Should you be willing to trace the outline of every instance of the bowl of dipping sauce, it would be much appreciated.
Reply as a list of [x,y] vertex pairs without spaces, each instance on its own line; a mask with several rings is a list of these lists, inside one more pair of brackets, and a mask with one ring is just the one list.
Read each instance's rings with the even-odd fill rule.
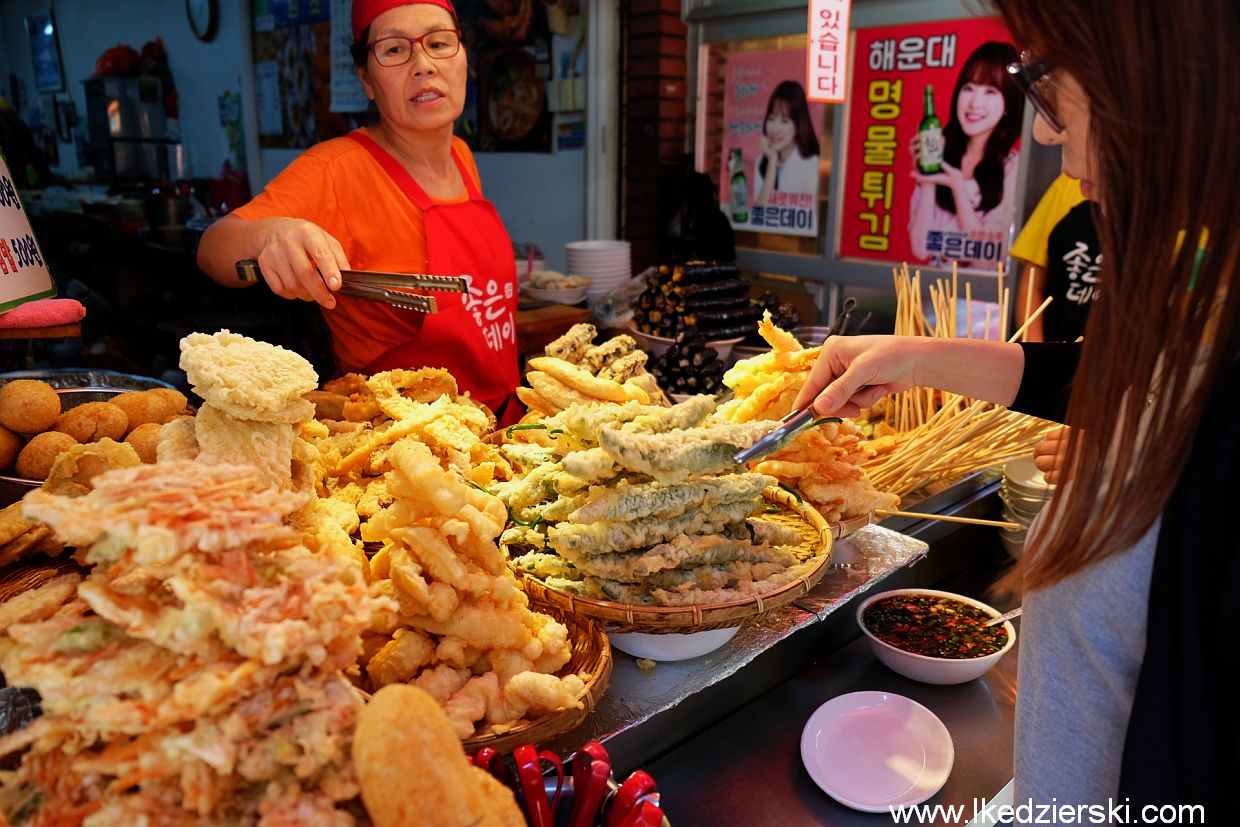
[[926,589],[901,589],[874,594],[857,608],[857,621],[878,659],[894,671],[906,677],[926,683],[941,685],[963,683],[981,676],[1003,657],[1015,643],[1015,629],[1010,621],[988,627],[983,624],[1002,613],[986,604],[955,593]]

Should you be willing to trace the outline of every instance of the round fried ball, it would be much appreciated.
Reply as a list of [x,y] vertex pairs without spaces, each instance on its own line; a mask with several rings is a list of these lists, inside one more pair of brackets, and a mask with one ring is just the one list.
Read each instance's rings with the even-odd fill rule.
[[170,411],[166,419],[182,414],[186,411],[188,403],[187,397],[182,393],[176,389],[159,387],[150,390],[149,393],[163,399],[169,405]]
[[160,433],[163,426],[157,423],[146,423],[139,426],[129,433],[124,442],[133,447],[143,463],[148,464],[155,464]]
[[148,390],[131,392],[118,395],[110,401],[124,410],[128,418],[128,427],[130,431],[141,425],[149,423],[162,423],[176,413],[175,402]]
[[70,435],[56,431],[49,431],[35,435],[20,452],[16,462],[17,475],[28,479],[45,480],[56,458],[62,453],[78,443]]
[[0,424],[12,431],[25,434],[37,433],[50,429],[61,412],[60,398],[49,384],[35,380],[14,380],[0,388]]
[[11,469],[24,444],[24,440],[17,434],[0,425],[0,471],[7,471]]
[[73,437],[78,443],[86,443],[105,438],[120,441],[128,430],[128,417],[122,408],[109,402],[89,402],[77,406],[62,413],[55,423],[53,430],[65,433]]

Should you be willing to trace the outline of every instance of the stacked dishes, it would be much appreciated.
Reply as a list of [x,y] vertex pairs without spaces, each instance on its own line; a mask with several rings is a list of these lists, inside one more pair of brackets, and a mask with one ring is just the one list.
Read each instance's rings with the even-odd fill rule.
[[599,297],[611,292],[632,275],[630,242],[613,240],[587,240],[568,243],[565,248],[568,274],[590,277],[592,283],[586,293],[587,300],[592,302]]
[[1013,558],[1020,558],[1030,524],[1053,494],[1055,487],[1046,482],[1042,472],[1036,468],[1032,456],[1009,461],[1004,467],[1004,476],[1000,486],[1000,497],[1003,503],[1002,519],[1020,524],[1022,528],[1018,530],[1000,529],[1001,541]]

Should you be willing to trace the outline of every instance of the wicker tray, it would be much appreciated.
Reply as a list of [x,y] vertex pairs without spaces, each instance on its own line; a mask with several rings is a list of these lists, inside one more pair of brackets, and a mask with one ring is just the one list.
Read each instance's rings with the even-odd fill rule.
[[612,669],[612,656],[609,642],[600,625],[587,617],[566,612],[557,606],[541,604],[532,598],[530,609],[549,615],[568,627],[568,638],[572,644],[572,654],[569,662],[560,670],[559,675],[579,674],[583,676],[585,687],[577,699],[582,702],[582,708],[562,710],[544,717],[496,732],[484,730],[463,742],[466,751],[472,753],[484,747],[491,747],[504,754],[523,744],[538,744],[577,727],[595,708],[606,690]]
[[815,530],[818,538],[818,563],[805,575],[796,580],[768,593],[719,604],[676,607],[642,606],[622,604],[565,593],[549,587],[542,581],[510,564],[510,568],[521,578],[523,589],[535,600],[606,623],[610,632],[687,633],[737,626],[749,618],[766,613],[789,603],[811,590],[824,575],[830,562],[833,540],[833,529],[815,509],[782,489],[768,488],[763,493],[764,499],[798,515]]

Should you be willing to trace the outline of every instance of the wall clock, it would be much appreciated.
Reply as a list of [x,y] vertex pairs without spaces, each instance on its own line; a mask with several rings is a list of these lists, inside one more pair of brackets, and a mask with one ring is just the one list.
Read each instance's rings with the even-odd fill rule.
[[219,22],[219,10],[217,0],[185,0],[186,14],[195,37],[204,42],[212,41],[217,31]]

